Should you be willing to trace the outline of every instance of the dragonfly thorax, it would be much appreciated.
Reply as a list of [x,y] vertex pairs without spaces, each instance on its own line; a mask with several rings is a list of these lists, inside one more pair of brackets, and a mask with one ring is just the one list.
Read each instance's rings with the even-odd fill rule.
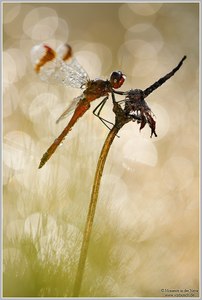
[[94,79],[96,80],[92,80],[87,83],[87,87],[83,93],[88,100],[91,101],[92,101],[103,96],[107,96],[111,91],[111,85],[109,81],[107,79],[106,81],[101,79]]

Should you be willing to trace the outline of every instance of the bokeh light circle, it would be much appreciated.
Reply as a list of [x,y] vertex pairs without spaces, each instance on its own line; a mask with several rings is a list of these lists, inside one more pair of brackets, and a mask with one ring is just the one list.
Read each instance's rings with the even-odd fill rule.
[[152,112],[153,112],[155,117],[154,118],[156,122],[156,126],[157,138],[155,136],[155,141],[161,139],[166,135],[170,128],[170,123],[171,123],[169,114],[167,112],[162,105],[160,105],[156,103],[151,103],[150,108],[152,108]]
[[58,100],[57,96],[52,93],[41,93],[33,99],[32,103],[30,104],[29,111],[29,116],[31,121],[35,123],[39,123],[43,120],[48,117],[51,112],[51,111],[56,105],[58,101]]
[[90,78],[94,78],[98,77],[101,72],[102,68],[102,64],[100,59],[98,55],[95,53],[90,51],[84,50],[76,53],[76,58],[79,62],[84,68],[87,72],[89,74]]
[[122,44],[122,45],[119,50],[118,56],[119,62],[122,65],[130,66],[130,68],[132,76],[139,77],[143,77],[149,75],[155,68],[157,64],[157,51],[153,45],[143,40],[135,39],[133,40],[129,40]]
[[17,48],[10,48],[5,52],[10,55],[15,63],[16,67],[16,76],[14,81],[20,80],[26,73],[27,61],[25,55],[22,50],[21,50]]
[[125,142],[123,148],[123,166],[131,168],[134,163],[138,163],[145,164],[149,166],[153,166],[153,167],[157,164],[158,156],[157,150],[154,144],[150,139],[144,138],[140,135],[138,137],[138,135]]
[[128,29],[125,35],[125,40],[128,41],[133,40],[134,38],[138,40],[143,40],[150,44],[153,47],[158,51],[160,51],[162,48],[164,44],[164,40],[160,30],[152,24],[150,23],[138,23],[128,28]]
[[161,174],[164,183],[168,190],[181,190],[190,185],[193,179],[194,173],[193,166],[192,162],[188,159],[182,156],[174,156],[167,160],[162,169]]
[[31,38],[34,40],[45,40],[52,37],[56,30],[57,30],[58,24],[58,18],[57,13],[53,9],[46,7],[43,7],[39,8],[35,8],[30,11],[26,16],[23,23],[23,29],[26,34]]
[[58,26],[56,31],[54,35],[55,36],[56,36],[59,41],[60,38],[60,40],[64,42],[62,43],[68,42],[69,31],[69,27],[68,24],[65,19],[59,18],[58,19]]
[[[82,47],[82,52],[84,51],[83,56],[85,60],[85,55],[87,55],[86,58],[86,63],[83,59],[84,64],[86,64],[86,71],[88,72],[90,71],[90,77],[93,78],[98,77],[100,73],[96,73],[96,71],[100,72],[100,68],[102,67],[102,71],[103,73],[108,72],[109,69],[111,69],[112,59],[112,53],[109,47],[101,43],[87,43],[89,44],[84,44]],[[99,68],[98,69],[93,72],[91,64],[89,66],[89,59],[91,63],[90,55],[91,56],[96,60],[95,62],[95,66]],[[96,63],[96,61],[99,60],[99,63]],[[77,47],[81,48],[79,46],[79,45]],[[89,67],[90,69],[89,71],[88,69]],[[87,53],[84,52],[86,51]]]
[[161,7],[162,7],[163,3],[127,3],[128,7],[135,13],[142,16],[150,16],[156,14]]
[[[127,186],[124,182],[119,176],[110,174],[103,175],[102,181],[102,185],[100,189],[100,197],[102,197],[105,204],[110,210],[115,211],[120,209],[123,210],[128,198],[128,190]],[[110,198],[109,195],[109,190],[111,189]],[[116,200],[119,199],[118,201]]]
[[157,53],[156,49],[148,42],[142,39],[132,39],[134,40],[129,40],[125,42],[122,46],[124,48],[123,51],[125,50],[126,51],[130,53],[131,56],[132,54],[134,58],[143,59],[150,59],[154,58]]
[[19,14],[21,10],[21,4],[15,3],[11,3],[13,4],[5,7],[7,8],[4,8],[3,21],[4,24],[8,24],[14,21],[15,19]]
[[24,132],[20,131],[12,131],[7,133],[4,137],[3,157],[3,161],[6,165],[12,169],[16,170],[20,170],[25,168],[30,161],[32,160],[34,152],[34,144],[30,136]]
[[37,236],[48,235],[55,235],[57,232],[57,224],[55,220],[51,215],[40,213],[37,212],[37,213],[32,214],[26,218],[24,225],[24,233],[31,238],[35,239]]
[[3,71],[4,69],[3,76],[3,86],[4,92],[16,79],[17,73],[16,64],[14,60],[10,54],[6,52],[4,52],[3,55]]
[[37,193],[43,200],[41,205],[46,205],[46,200],[47,202],[50,196],[49,193],[51,192],[50,187],[56,186],[56,189],[54,193],[54,197],[56,198],[65,193],[68,185],[70,174],[62,164],[53,164],[51,160],[47,163],[48,164],[39,171],[38,169],[39,161],[42,154],[44,150],[40,149],[40,151],[37,149],[35,152],[35,156],[33,162],[27,166],[27,167],[23,172],[16,174],[16,178],[19,184],[26,190],[33,194]]
[[5,118],[13,114],[13,113],[16,109],[20,100],[19,93],[19,92],[15,85],[13,84],[8,90],[7,88],[4,94],[3,109],[3,117]]

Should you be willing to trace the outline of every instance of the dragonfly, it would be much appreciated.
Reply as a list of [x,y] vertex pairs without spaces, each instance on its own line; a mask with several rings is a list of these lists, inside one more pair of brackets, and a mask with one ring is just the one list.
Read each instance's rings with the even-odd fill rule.
[[[184,56],[173,70],[168,73],[153,84],[144,90],[138,89],[129,89],[131,90],[125,92],[119,91],[114,91],[115,94],[124,95],[126,96],[125,99],[118,101],[120,104],[124,102],[124,111],[127,117],[134,117],[134,122],[140,123],[140,130],[144,128],[147,123],[151,129],[151,133],[150,137],[154,136],[157,137],[156,130],[156,122],[153,117],[154,117],[154,115],[151,110],[146,101],[145,100],[146,97],[163,84],[175,74],[181,67],[184,61],[184,60],[188,57]],[[113,102],[115,101],[114,94],[112,94]]]
[[120,71],[113,71],[110,76],[109,80],[104,80],[100,79],[90,80],[89,76],[85,70],[73,55],[72,47],[68,44],[64,44],[60,46],[55,50],[46,44],[42,43],[33,47],[31,52],[31,56],[34,66],[35,71],[39,76],[41,80],[51,84],[54,83],[60,84],[83,90],[81,95],[73,99],[67,108],[55,122],[58,123],[70,114],[73,113],[67,125],[59,136],[54,141],[43,155],[40,162],[39,167],[40,169],[47,162],[70,131],[80,117],[82,117],[86,111],[90,108],[90,102],[91,102],[101,97],[104,97],[100,104],[93,110],[93,114],[95,115],[109,128],[108,124],[106,123],[113,124],[99,115],[110,94],[122,86],[126,78],[126,76]]

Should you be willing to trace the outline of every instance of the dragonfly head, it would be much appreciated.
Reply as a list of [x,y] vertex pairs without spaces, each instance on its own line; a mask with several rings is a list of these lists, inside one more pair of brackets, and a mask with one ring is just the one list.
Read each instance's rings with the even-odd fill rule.
[[126,78],[126,76],[120,71],[114,71],[110,76],[110,82],[112,86],[115,89],[119,89],[117,88],[121,87],[124,82]]

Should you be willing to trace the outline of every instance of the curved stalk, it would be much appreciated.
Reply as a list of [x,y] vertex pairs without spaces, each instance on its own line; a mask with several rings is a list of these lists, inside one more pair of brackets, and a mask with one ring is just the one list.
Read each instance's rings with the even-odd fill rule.
[[[131,108],[129,105],[129,111],[127,111],[127,106],[125,103],[125,107],[126,108],[122,109],[118,102],[115,101],[114,91],[112,91],[113,111],[115,114],[115,124],[109,133],[106,139],[101,152],[98,162],[92,191],[90,204],[86,223],[85,228],[81,250],[78,266],[76,277],[74,285],[73,296],[78,297],[80,293],[80,290],[82,282],[89,243],[93,224],[98,197],[100,184],[106,159],[111,145],[114,139],[121,127],[131,120],[136,121],[141,124],[140,130],[145,126],[146,122],[148,123],[151,129],[151,137],[153,133],[156,137],[157,136],[155,132],[155,122],[152,118],[145,102],[141,98],[141,103],[138,102],[138,107],[136,102],[137,100],[133,96],[133,92],[137,90],[131,90],[127,92],[116,92],[117,94],[126,95],[124,102],[128,102],[132,103]],[[177,66],[169,73],[160,79],[148,88],[142,92],[145,98],[153,91],[159,87],[179,70],[187,56],[184,56]],[[146,115],[146,116],[142,114],[140,117],[137,112],[143,111]],[[134,112],[131,116],[130,112]],[[138,114],[134,114],[135,111]]]
[[85,229],[83,239],[80,256],[78,266],[75,283],[74,286],[73,295],[74,297],[78,297],[79,295],[82,281],[87,254],[93,223],[98,197],[101,178],[102,176],[105,163],[110,147],[115,137],[119,130],[117,127],[113,127],[111,131],[109,133],[106,139],[101,152],[100,155],[97,166],[96,173],[94,178],[94,182],[91,197]]
[[107,156],[111,145],[116,135],[123,125],[131,120],[131,118],[127,117],[121,107],[118,103],[114,102],[113,110],[116,116],[115,124],[109,133],[105,141],[100,154],[95,175],[93,187],[91,195],[91,199],[89,207],[87,219],[84,232],[80,255],[76,277],[74,285],[73,293],[73,297],[78,297],[79,295],[82,282],[87,255],[89,244],[95,213],[98,197],[100,184],[103,171]]

